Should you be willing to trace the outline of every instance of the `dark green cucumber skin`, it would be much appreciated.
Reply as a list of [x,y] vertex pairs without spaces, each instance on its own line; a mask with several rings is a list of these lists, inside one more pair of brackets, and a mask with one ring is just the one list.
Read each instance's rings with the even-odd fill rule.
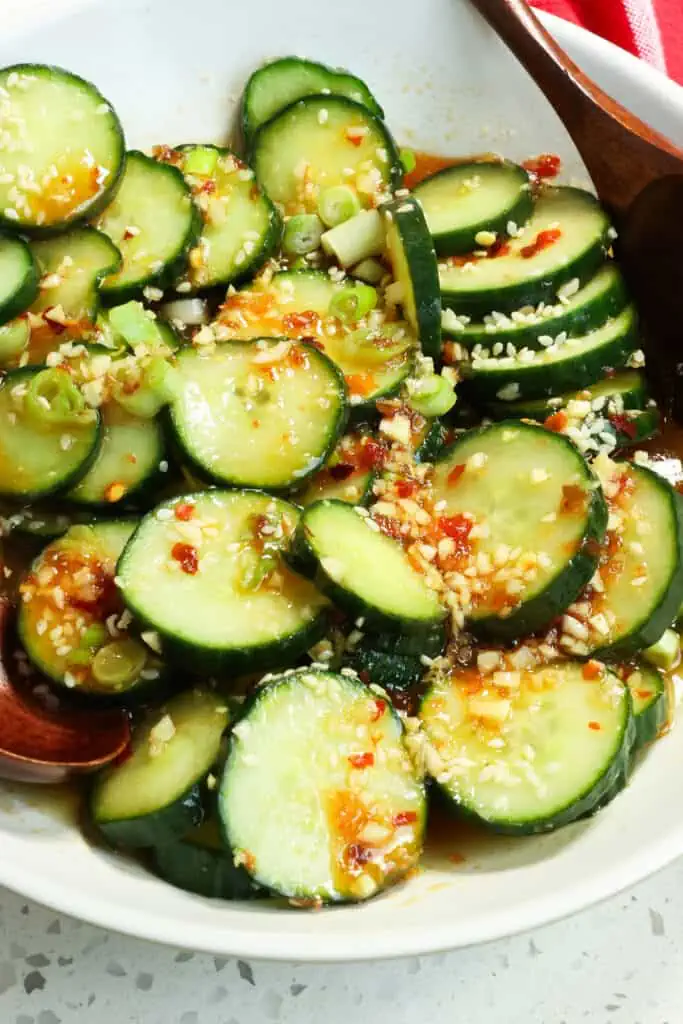
[[565,331],[569,337],[577,337],[599,327],[609,319],[619,314],[628,303],[628,293],[623,278],[619,277],[618,281],[612,289],[598,301],[596,300],[583,307],[565,312],[536,324],[520,327],[509,333],[504,329],[494,332],[488,332],[481,324],[469,324],[463,332],[454,332],[443,329],[445,337],[470,349],[479,344],[490,349],[497,341],[505,344],[511,340],[516,347],[541,348],[538,338],[548,335],[556,336]]
[[[521,194],[516,204],[509,209],[504,215],[481,222],[468,228],[462,228],[432,236],[436,254],[441,257],[464,255],[478,248],[475,236],[480,230],[487,230],[503,236],[507,236],[507,224],[511,221],[518,225],[522,225],[528,220],[533,208],[533,199],[530,187]],[[437,178],[450,176],[453,172],[453,168],[446,167],[424,179],[414,190],[415,196],[419,201],[421,186]],[[483,164],[475,161],[468,165],[457,164],[455,168],[460,174],[468,166],[472,174],[476,175]],[[508,161],[502,160],[494,163],[504,166],[515,167]],[[526,174],[527,182],[530,180],[528,174],[519,166],[520,175]]]
[[346,105],[349,109],[349,113],[358,115],[361,120],[372,122],[378,131],[383,137],[383,145],[387,149],[389,170],[388,184],[393,190],[401,187],[403,180],[403,170],[397,145],[383,120],[374,114],[364,105],[342,96],[312,94],[295,101],[282,109],[271,119],[259,127],[251,138],[248,153],[249,162],[256,174],[257,182],[259,177],[256,165],[256,156],[262,135],[299,105],[305,106],[308,101],[323,99],[329,102]]
[[[468,627],[478,637],[485,640],[507,642],[542,629],[547,626],[576,600],[597,569],[599,557],[599,547],[606,533],[608,517],[608,508],[601,490],[597,485],[591,490],[588,501],[586,530],[572,557],[539,594],[526,600],[506,618],[493,615],[469,620]],[[457,440],[443,452],[442,460],[448,459],[457,448],[461,440]],[[555,435],[572,453],[579,454],[571,441],[561,435]],[[500,425],[503,429],[518,426],[517,421],[503,421]],[[470,440],[474,432],[469,431],[462,440]],[[489,427],[482,427],[475,432],[483,434]]]
[[96,780],[91,791],[90,806],[91,817],[96,827],[109,843],[114,846],[137,848],[162,846],[185,837],[191,829],[200,825],[203,819],[203,811],[201,791],[199,784],[193,784],[184,794],[167,806],[155,812],[133,818],[110,821],[98,820],[96,813],[97,782]]
[[389,691],[395,689],[404,690],[409,689],[418,683],[426,670],[417,655],[404,655],[379,651],[372,646],[372,637],[363,640],[349,653],[348,664],[365,682],[379,686]]
[[[253,277],[276,252],[281,240],[283,228],[283,221],[277,209],[263,190],[259,189],[260,199],[268,209],[269,215],[269,228],[266,236],[261,246],[253,255],[252,259],[244,264],[238,273],[232,275],[228,278],[215,281],[205,286],[183,293],[182,298],[210,293],[228,284],[239,286]],[[234,155],[230,149],[208,144],[201,147],[215,149],[220,156]],[[196,144],[183,144],[175,148],[182,153],[197,148]],[[196,241],[201,234],[203,224],[201,214],[197,211],[199,228]],[[183,262],[176,269],[176,276],[183,268]]]
[[[89,455],[68,476],[56,481],[52,487],[37,491],[25,492],[20,496],[14,493],[4,494],[0,491],[0,498],[5,498],[15,502],[19,501],[32,503],[37,499],[41,500],[56,495],[60,495],[67,491],[82,479],[94,462],[100,447],[103,430],[101,416],[96,412],[96,422],[92,446]],[[8,371],[3,379],[3,385],[9,387],[14,386],[14,382],[18,382],[25,376],[34,374],[41,371],[42,367],[28,367],[20,369]]]
[[[304,510],[301,520],[294,534],[289,548],[285,553],[285,559],[294,571],[307,578],[336,605],[354,619],[364,618],[366,629],[380,633],[387,632],[421,637],[431,635],[440,624],[436,621],[426,621],[422,624],[414,622],[407,622],[403,619],[377,610],[367,605],[364,600],[340,586],[327,574],[317,559],[309,543],[306,525],[306,513],[318,503],[315,503]],[[336,499],[326,499],[324,504],[349,506]],[[443,619],[447,615],[444,610]]]
[[244,868],[235,866],[229,850],[221,851],[198,845],[188,838],[155,846],[152,852],[152,862],[155,870],[163,880],[176,887],[201,896],[226,900],[247,900],[266,895],[251,879]]
[[[186,265],[187,254],[192,246],[196,244],[201,233],[202,223],[201,214],[193,202],[191,206],[192,217],[185,237],[178,251],[177,258],[164,266],[160,272],[150,274],[139,282],[119,285],[101,286],[99,292],[103,305],[114,306],[140,297],[145,287],[152,286],[164,289],[171,285]],[[175,167],[161,163],[139,151],[134,150],[127,153],[127,159],[142,160],[159,168],[164,168],[171,174],[184,182],[183,174]]]
[[[125,143],[123,129],[115,111],[110,107],[118,139],[118,164],[107,187],[93,203],[69,218],[54,225],[36,225],[26,226],[4,218],[0,209],[0,224],[12,230],[19,230],[33,238],[47,238],[61,233],[81,222],[88,221],[98,216],[112,200],[120,183],[125,167]],[[84,78],[55,65],[25,63],[14,65],[3,70],[13,70],[20,74],[39,75],[45,72],[58,74],[60,78],[66,78],[81,86],[85,85],[88,89],[100,96],[103,103],[109,103],[99,92],[93,84]]]
[[95,522],[95,516],[85,511],[80,512],[61,505],[56,501],[50,503],[49,508],[33,504],[29,506],[14,503],[0,504],[0,518],[7,520],[17,517],[11,524],[11,532],[30,537],[48,540],[61,536],[73,525],[89,525]]
[[[188,449],[176,428],[171,404],[162,410],[160,414],[169,447],[177,462],[188,470],[195,479],[212,487],[231,487],[250,490],[262,490],[245,484],[238,480],[227,480],[213,476],[193,455]],[[282,487],[270,487],[267,492],[282,497],[294,496],[297,490],[322,468],[329,458],[348,425],[350,407],[346,401],[341,401],[337,420],[331,432],[326,448],[315,462],[311,461],[306,473],[290,484]],[[320,350],[306,342],[297,340],[296,344],[307,348],[314,358],[323,359],[337,380],[340,396],[346,396],[346,383],[343,375],[334,362]],[[252,342],[228,342],[229,345],[252,344]]]
[[26,271],[21,285],[5,303],[0,305],[0,325],[4,324],[25,312],[31,305],[38,295],[39,275],[38,267],[28,244],[20,238],[14,237],[0,230],[0,239],[8,238],[17,248],[21,248],[26,261]]
[[[277,59],[277,63],[281,65],[286,64],[297,66],[304,63],[323,71],[332,77],[339,75],[348,79],[355,79],[358,83],[358,88],[364,97],[362,104],[373,114],[380,119],[384,119],[384,111],[363,81],[343,69],[332,68],[319,62],[312,61],[307,59],[302,62],[301,58],[290,56]],[[267,64],[254,71],[248,79],[242,96],[240,117],[243,140],[248,143],[258,129],[267,121],[257,125],[251,123],[249,108],[249,92],[255,78],[265,72],[271,65]],[[272,115],[271,119],[279,114],[280,109]]]
[[416,462],[421,463],[431,463],[437,461],[448,443],[449,433],[448,429],[441,420],[437,419],[428,422],[423,438],[417,447],[414,456]]
[[[92,280],[92,293],[93,301],[88,311],[89,320],[95,321],[98,310],[98,305],[102,298],[99,289],[100,283],[106,276],[119,270],[122,264],[122,258],[119,250],[105,233],[90,225],[75,225],[74,229],[92,236],[98,236],[106,241],[111,251],[111,263],[99,270]],[[85,343],[88,348],[96,349],[103,352],[111,352],[108,348],[94,344]],[[54,238],[54,234],[43,240],[49,241]],[[40,270],[40,260],[37,261]],[[35,241],[41,241],[37,237]]]
[[392,654],[403,657],[424,656],[435,658],[443,654],[446,646],[448,635],[445,621],[435,626],[427,633],[413,635],[407,634],[400,635],[385,633],[373,633],[367,635],[367,642],[377,653]]
[[92,510],[92,516],[99,515],[103,517],[112,515],[117,516],[123,511],[145,510],[158,502],[159,491],[168,474],[161,471],[159,465],[165,458],[165,433],[159,418],[155,419],[158,433],[158,458],[154,466],[149,473],[140,477],[137,483],[129,487],[122,499],[116,503],[108,502],[104,499],[100,501],[74,497],[72,494],[64,497],[75,506],[74,514],[83,516],[87,515],[87,510]]
[[411,280],[417,321],[417,334],[423,354],[433,359],[436,365],[441,363],[441,296],[437,261],[432,239],[420,204],[413,197],[391,200],[382,206],[382,211],[392,217],[401,241]]
[[662,496],[666,496],[672,510],[676,534],[675,541],[675,559],[669,579],[660,596],[659,602],[647,619],[636,625],[632,631],[621,639],[602,647],[596,647],[590,653],[591,657],[610,662],[628,659],[642,650],[656,643],[665,631],[675,620],[683,600],[683,498],[662,478],[646,467],[632,464],[633,472],[645,475],[661,490]]
[[634,707],[634,717],[636,733],[636,749],[647,746],[656,740],[668,724],[671,711],[671,697],[669,688],[663,676],[658,670],[641,660],[636,666],[638,671],[647,678],[654,691],[651,700],[639,710]]
[[629,696],[622,731],[620,749],[600,777],[586,790],[563,808],[551,815],[521,822],[508,819],[493,819],[484,817],[473,808],[455,800],[445,784],[433,782],[444,803],[463,817],[478,822],[494,833],[512,836],[529,836],[551,832],[577,821],[591,816],[609,803],[625,788],[632,771],[636,746],[636,729],[631,702]]
[[[495,419],[501,419],[506,418],[506,413],[514,418],[537,420],[541,422],[554,413],[566,407],[569,401],[580,398],[580,391],[555,395],[550,399],[542,399],[508,402],[501,401],[487,404],[486,411]],[[639,377],[632,388],[626,391],[615,391],[614,395],[619,394],[623,402],[624,410],[634,411],[641,411],[646,409],[648,400],[645,377]]]
[[593,350],[573,357],[563,365],[525,364],[522,372],[516,376],[513,368],[506,371],[505,375],[485,370],[470,369],[463,383],[464,393],[475,401],[485,402],[501,401],[497,397],[499,391],[509,382],[514,380],[520,387],[520,399],[539,399],[567,392],[580,390],[598,381],[610,370],[621,369],[627,362],[629,357],[638,346],[639,335],[636,316],[627,330],[597,351]]

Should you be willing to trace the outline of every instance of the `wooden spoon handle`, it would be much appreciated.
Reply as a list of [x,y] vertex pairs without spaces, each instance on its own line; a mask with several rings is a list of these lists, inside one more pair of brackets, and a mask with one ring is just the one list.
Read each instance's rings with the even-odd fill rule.
[[609,117],[627,130],[640,136],[649,143],[681,159],[683,155],[667,138],[648,126],[597,86],[571,59],[561,48],[545,28],[525,0],[470,0],[476,7],[540,87],[561,118],[585,159],[584,146],[595,145],[595,132],[601,130],[595,119],[603,120],[595,105],[603,109],[606,121]]

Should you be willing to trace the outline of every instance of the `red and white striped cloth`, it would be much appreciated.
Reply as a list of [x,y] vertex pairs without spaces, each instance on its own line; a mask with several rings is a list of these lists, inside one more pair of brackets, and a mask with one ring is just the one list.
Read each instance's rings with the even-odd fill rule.
[[642,58],[656,68],[683,84],[683,0],[532,0],[535,6],[572,21],[617,44]]

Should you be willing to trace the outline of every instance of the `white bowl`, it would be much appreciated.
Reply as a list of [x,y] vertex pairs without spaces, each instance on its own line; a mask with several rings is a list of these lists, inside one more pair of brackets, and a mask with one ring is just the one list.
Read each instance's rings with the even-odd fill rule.
[[[265,57],[293,52],[348,66],[367,80],[386,108],[388,123],[403,144],[454,155],[496,149],[515,159],[549,150],[564,156],[567,177],[586,181],[582,165],[557,118],[535,87],[464,0],[347,0],[333,6],[314,0],[192,0],[8,0],[4,2],[0,65],[29,60],[57,63],[94,80],[120,113],[130,145],[221,140],[230,126],[242,83],[251,69]],[[595,819],[537,839],[480,838],[457,831],[439,856],[431,854],[418,878],[366,906],[310,913],[204,900],[161,883],[133,862],[91,848],[48,792],[8,786],[0,793],[0,882],[55,908],[103,926],[155,940],[222,954],[315,961],[398,956],[440,950],[497,938],[583,908],[650,874],[683,852],[683,815],[678,815],[680,780],[683,776],[683,730],[676,729],[649,753],[629,788]],[[683,144],[683,90],[609,45],[553,18],[547,23],[576,60],[606,88],[658,128]],[[447,853],[463,854],[463,864],[450,863]]]

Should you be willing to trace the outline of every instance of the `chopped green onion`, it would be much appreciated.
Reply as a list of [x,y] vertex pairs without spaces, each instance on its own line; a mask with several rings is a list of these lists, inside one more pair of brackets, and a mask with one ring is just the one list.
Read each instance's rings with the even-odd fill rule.
[[334,227],[348,220],[361,211],[361,205],[356,192],[349,185],[341,185],[328,188],[321,193],[318,203],[318,212],[321,219],[328,228]]
[[92,674],[96,681],[102,685],[115,689],[123,688],[137,681],[145,665],[147,658],[146,648],[138,641],[132,638],[127,638],[120,640],[115,640],[99,649],[92,661]]
[[282,245],[285,252],[292,256],[303,256],[316,250],[320,245],[323,229],[323,225],[319,217],[314,214],[300,214],[291,217],[285,226]]
[[350,272],[353,277],[372,285],[376,285],[380,283],[387,273],[386,269],[381,262],[373,258],[367,258],[352,268]]
[[409,404],[418,413],[428,418],[445,415],[455,405],[457,398],[452,384],[443,377],[433,374],[415,381],[409,388]]
[[24,410],[37,423],[43,426],[52,426],[72,424],[84,421],[86,417],[93,415],[86,405],[82,394],[66,370],[53,368],[40,371],[31,378],[24,399]]
[[18,318],[0,327],[0,364],[3,365],[17,358],[28,346],[30,335],[30,327],[26,318]]
[[80,638],[80,646],[83,648],[89,648],[98,647],[102,645],[109,635],[104,625],[100,623],[96,622],[85,629]]
[[417,163],[415,153],[410,149],[404,148],[400,150],[399,157],[405,173],[408,174],[415,170]]
[[327,254],[336,258],[342,267],[347,268],[355,265],[369,257],[382,254],[386,244],[386,234],[383,218],[377,209],[363,211],[324,233],[321,240],[322,248]]
[[115,332],[119,335],[131,346],[149,343],[159,343],[163,340],[154,316],[149,312],[138,301],[131,301],[125,304],[114,307],[109,311],[108,317],[109,323]]
[[156,416],[162,408],[170,403],[178,394],[180,386],[180,378],[177,369],[161,356],[152,356],[146,363],[138,379],[131,380],[127,366],[122,373],[115,376],[112,391],[115,401],[133,415],[148,419]]
[[345,323],[355,323],[362,319],[372,310],[376,307],[378,297],[376,289],[369,285],[358,283],[345,286],[333,294],[329,308],[329,314]]
[[252,547],[245,547],[240,553],[238,561],[238,584],[243,591],[257,591],[262,584],[273,572],[277,568],[278,560],[274,552],[259,553]]
[[183,168],[184,173],[191,175],[206,177],[211,177],[214,173],[217,167],[219,157],[219,153],[215,148],[207,146],[197,146],[187,152],[184,159]]
[[681,650],[680,649],[681,643],[679,634],[674,629],[667,629],[656,643],[643,651],[643,657],[656,667],[667,671],[671,669],[679,662]]
[[92,651],[84,649],[74,649],[67,654],[67,663],[71,666],[89,666],[92,659]]

